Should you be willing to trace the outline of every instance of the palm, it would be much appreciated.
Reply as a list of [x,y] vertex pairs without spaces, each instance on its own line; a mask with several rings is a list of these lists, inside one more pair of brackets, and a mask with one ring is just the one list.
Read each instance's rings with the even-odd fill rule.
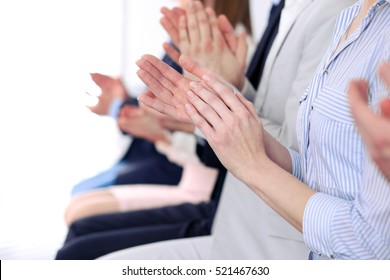
[[164,114],[186,123],[192,123],[185,110],[185,104],[189,103],[187,96],[187,92],[191,89],[189,84],[192,80],[183,76],[162,61],[151,55],[145,55],[136,63],[140,68],[137,73],[141,79],[149,88],[153,94],[144,94],[139,97],[139,100],[147,106]]
[[117,122],[120,129],[125,132],[131,135],[138,137],[144,138],[148,140],[153,142],[158,141],[167,141],[166,133],[165,129],[161,127],[159,120],[153,115],[149,114],[138,107],[134,106],[127,105],[122,108]]
[[114,98],[119,98],[125,100],[126,94],[123,84],[119,78],[115,78],[105,75],[98,73],[91,73],[91,78],[102,91],[98,97],[98,101],[96,105],[88,108],[95,113],[100,115],[104,115],[108,114],[109,108]]

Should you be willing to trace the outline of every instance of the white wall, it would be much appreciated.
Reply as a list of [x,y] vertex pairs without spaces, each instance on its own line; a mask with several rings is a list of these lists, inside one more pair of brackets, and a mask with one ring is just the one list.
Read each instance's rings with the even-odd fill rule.
[[171,7],[176,3],[176,1],[168,0],[145,0],[141,1],[137,0],[125,0],[124,3],[124,57],[122,67],[124,75],[123,76],[125,83],[127,87],[133,96],[138,96],[139,94],[145,87],[141,80],[137,77],[136,72],[138,68],[135,63],[144,53],[152,54],[158,57],[162,56],[164,52],[162,48],[162,43],[166,41],[168,37],[165,31],[161,26],[159,22],[161,17],[160,8],[164,6]]
[[115,75],[121,73],[122,51],[122,0],[0,0],[0,7],[0,197],[0,259],[39,259],[52,257],[57,246],[63,242],[65,231],[63,219],[63,212],[70,196],[69,189],[83,177],[90,176],[99,170],[107,167],[118,158],[121,138],[113,121],[95,116],[85,108],[85,90],[89,83],[88,71],[98,71]]

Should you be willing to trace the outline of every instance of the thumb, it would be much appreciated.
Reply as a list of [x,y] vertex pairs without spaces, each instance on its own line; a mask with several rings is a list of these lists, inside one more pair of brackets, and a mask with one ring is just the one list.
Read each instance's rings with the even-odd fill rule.
[[185,70],[191,74],[199,78],[200,79],[202,79],[202,76],[208,73],[208,71],[204,68],[201,67],[197,62],[186,55],[181,55],[179,60],[180,64],[183,68]]
[[362,124],[361,125],[369,127],[371,123],[375,120],[375,114],[368,106],[368,85],[367,81],[363,80],[355,80],[350,82],[348,89],[348,93],[350,105],[351,112],[357,124]]
[[381,106],[381,111],[382,115],[389,119],[390,121],[390,98],[388,98],[381,101],[380,108]]
[[242,68],[241,70],[246,68],[246,64],[248,48],[246,37],[246,33],[244,32],[240,34],[238,39],[237,50],[236,55],[239,62]]
[[224,39],[233,53],[236,53],[237,49],[237,39],[235,35],[234,29],[228,19],[225,15],[219,15],[217,21],[218,19],[218,26],[220,30],[223,35]]

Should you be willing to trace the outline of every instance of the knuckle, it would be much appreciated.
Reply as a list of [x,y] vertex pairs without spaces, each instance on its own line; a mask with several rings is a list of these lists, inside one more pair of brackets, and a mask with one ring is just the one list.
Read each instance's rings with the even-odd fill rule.
[[205,52],[209,54],[213,52],[213,50],[214,50],[212,41],[208,40],[205,42]]
[[195,125],[201,129],[205,127],[206,123],[206,121],[202,118],[198,116],[193,116],[193,121]]

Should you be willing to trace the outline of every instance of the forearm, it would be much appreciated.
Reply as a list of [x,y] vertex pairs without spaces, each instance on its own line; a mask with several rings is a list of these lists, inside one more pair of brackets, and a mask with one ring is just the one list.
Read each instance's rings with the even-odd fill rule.
[[161,126],[170,131],[179,131],[189,133],[194,133],[195,129],[195,127],[193,124],[189,124],[181,122],[171,119],[162,119],[161,121],[160,119]]
[[244,183],[249,187],[266,203],[272,208],[288,222],[298,230],[302,232],[303,215],[307,203],[310,198],[315,192],[293,176],[271,161],[267,160],[260,163],[255,168],[248,170]]
[[292,162],[291,157],[286,147],[285,147],[272,137],[268,132],[264,130],[264,144],[267,155],[274,163],[286,171],[291,174],[292,172]]

